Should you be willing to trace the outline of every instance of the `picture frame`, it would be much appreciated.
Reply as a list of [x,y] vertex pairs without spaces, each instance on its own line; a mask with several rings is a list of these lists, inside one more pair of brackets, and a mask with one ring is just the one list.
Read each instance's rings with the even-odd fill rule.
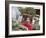
[[[42,2],[25,2],[25,1],[5,1],[5,37],[41,36],[40,35],[45,35],[45,3],[42,3]],[[41,19],[40,24],[41,24],[40,29],[39,31],[36,30],[36,31],[16,31],[16,32],[11,32],[9,29],[13,29],[11,28],[11,25],[8,24],[11,23],[10,20],[12,18],[10,17],[11,13],[10,13],[11,12],[11,9],[13,5],[13,7],[22,7],[23,8],[24,7],[25,8],[25,7],[34,7],[35,9],[39,9],[40,8],[40,12],[39,15],[40,15],[40,19]],[[17,5],[18,4],[18,5]],[[10,10],[9,9],[10,9]],[[41,30],[41,31],[40,31]]]

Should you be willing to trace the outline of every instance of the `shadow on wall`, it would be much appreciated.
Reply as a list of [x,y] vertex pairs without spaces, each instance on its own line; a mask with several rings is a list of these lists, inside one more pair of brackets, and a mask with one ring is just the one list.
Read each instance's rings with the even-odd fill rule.
[[18,37],[7,37],[10,38],[20,38]]

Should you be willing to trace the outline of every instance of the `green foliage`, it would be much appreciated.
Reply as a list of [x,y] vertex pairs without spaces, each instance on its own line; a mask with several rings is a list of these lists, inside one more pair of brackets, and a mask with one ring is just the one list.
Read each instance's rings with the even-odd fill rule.
[[18,7],[20,12],[23,14],[27,14],[32,17],[34,17],[36,14],[36,10],[34,8],[30,7],[22,8],[23,7]]

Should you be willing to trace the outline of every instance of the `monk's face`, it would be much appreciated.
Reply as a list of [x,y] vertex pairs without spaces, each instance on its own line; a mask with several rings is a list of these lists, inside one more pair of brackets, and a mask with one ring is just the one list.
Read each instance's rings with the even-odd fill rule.
[[30,22],[30,18],[27,18],[26,22],[27,21],[29,24]]

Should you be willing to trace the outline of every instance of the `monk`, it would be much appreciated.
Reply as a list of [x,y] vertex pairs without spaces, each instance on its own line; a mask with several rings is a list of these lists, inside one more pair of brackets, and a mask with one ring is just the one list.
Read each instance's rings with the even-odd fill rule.
[[22,25],[28,28],[28,30],[32,30],[32,24],[30,22],[30,18],[28,17],[26,21],[22,22]]

